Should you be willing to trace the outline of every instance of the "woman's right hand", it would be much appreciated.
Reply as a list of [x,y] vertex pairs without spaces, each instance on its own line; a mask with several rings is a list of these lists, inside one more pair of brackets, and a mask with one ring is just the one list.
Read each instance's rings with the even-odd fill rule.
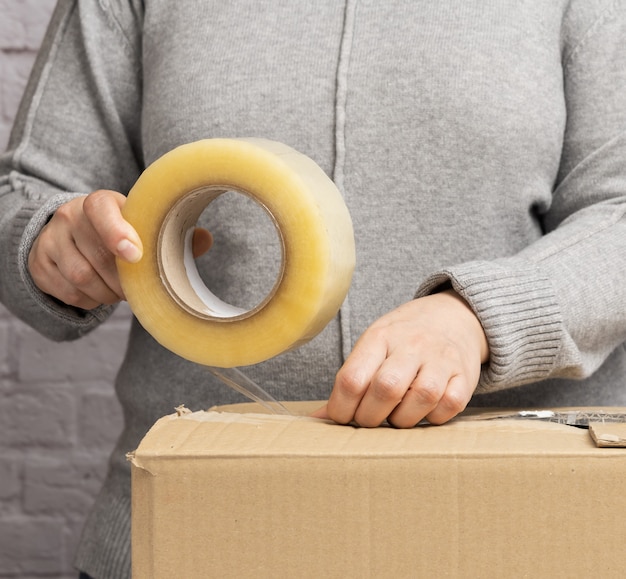
[[[29,271],[37,287],[46,293],[69,305],[88,310],[104,304],[114,304],[124,299],[116,266],[116,256],[134,264],[141,259],[143,250],[141,241],[136,231],[122,216],[121,210],[126,200],[125,196],[120,193],[108,190],[98,190],[88,195],[76,198],[59,207],[36,239],[31,249],[28,260]],[[197,228],[193,240],[195,257],[208,250],[212,242],[210,232]]]
[[103,304],[114,304],[124,298],[114,259],[118,256],[130,262],[140,261],[142,254],[142,245],[138,235],[132,226],[122,218],[121,209],[126,199],[121,193],[107,190],[99,190],[89,195],[75,198],[59,207],[36,239],[29,254],[28,265],[32,278],[39,289],[69,305],[88,310]]

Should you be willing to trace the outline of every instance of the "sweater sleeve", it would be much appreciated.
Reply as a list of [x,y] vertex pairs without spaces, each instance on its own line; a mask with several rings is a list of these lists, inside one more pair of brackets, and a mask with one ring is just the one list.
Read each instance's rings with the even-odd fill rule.
[[73,197],[87,194],[98,189],[110,189],[127,193],[142,168],[140,127],[141,79],[140,2],[60,0],[54,12],[19,109],[7,150],[0,158],[0,253],[2,275],[0,279],[0,299],[11,312],[49,338],[57,340],[74,339],[94,328],[108,316],[113,308],[104,306],[88,311],[66,306],[38,290],[28,273],[27,260],[31,245],[56,208]]
[[477,392],[489,392],[554,377],[585,378],[592,374],[616,347],[626,340],[626,169],[626,64],[624,49],[626,45],[626,2],[613,0],[609,2],[572,2],[563,23],[562,52],[563,87],[567,116],[559,174],[549,206],[540,209],[545,235],[516,255],[492,261],[478,261],[450,267],[433,274],[419,287],[416,297],[425,295],[448,283],[466,299],[481,321],[489,342],[491,357],[482,374]]

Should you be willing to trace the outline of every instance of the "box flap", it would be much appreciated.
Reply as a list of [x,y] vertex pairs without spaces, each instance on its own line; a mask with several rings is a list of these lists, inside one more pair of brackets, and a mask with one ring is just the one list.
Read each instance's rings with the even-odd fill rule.
[[[480,413],[476,411],[442,426],[421,426],[411,429],[395,429],[387,426],[371,429],[339,425],[332,422],[305,416],[319,406],[319,402],[288,404],[293,416],[267,414],[258,404],[244,404],[221,407],[207,411],[188,411],[163,417],[151,429],[133,455],[136,464],[149,468],[146,462],[151,457],[182,456],[288,456],[293,457],[354,456],[387,458],[395,456],[464,457],[491,456],[581,455],[602,453],[595,445],[586,429],[534,420],[491,419],[479,420]],[[493,411],[485,411],[485,417],[493,418]]]
[[626,423],[590,423],[589,430],[592,437],[598,447],[615,448],[622,448],[626,447]]

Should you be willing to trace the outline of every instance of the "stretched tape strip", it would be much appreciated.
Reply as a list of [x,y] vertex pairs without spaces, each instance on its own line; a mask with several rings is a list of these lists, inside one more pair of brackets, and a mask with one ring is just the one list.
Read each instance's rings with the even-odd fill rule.
[[[136,228],[144,247],[143,259],[133,265],[118,259],[118,269],[123,290],[133,312],[145,329],[162,345],[177,354],[196,363],[225,368],[255,364],[306,343],[321,331],[337,313],[348,291],[355,262],[355,251],[352,225],[348,211],[338,190],[322,169],[306,156],[283,144],[261,139],[207,139],[178,147],[151,164],[142,174],[130,192],[122,214]],[[248,196],[265,209],[275,224],[282,246],[281,270],[272,289],[262,302],[250,310],[234,307],[215,296],[200,278],[191,255],[191,234],[201,214],[213,200],[226,191],[234,191]]]

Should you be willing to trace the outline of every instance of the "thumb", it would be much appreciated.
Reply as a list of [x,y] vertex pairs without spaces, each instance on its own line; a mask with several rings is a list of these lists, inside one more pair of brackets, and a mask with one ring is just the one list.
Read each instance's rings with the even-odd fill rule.
[[132,263],[139,261],[142,256],[143,250],[141,241],[135,229],[122,217],[122,208],[126,200],[125,196],[118,192],[109,190],[98,190],[84,197],[82,210],[96,233],[110,252]]

